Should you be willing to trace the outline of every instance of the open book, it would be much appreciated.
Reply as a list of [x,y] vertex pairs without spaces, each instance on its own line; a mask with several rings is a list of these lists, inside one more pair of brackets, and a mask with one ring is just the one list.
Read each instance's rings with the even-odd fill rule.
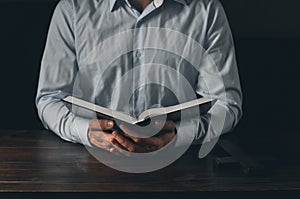
[[[160,108],[152,108],[147,110],[140,114],[138,118],[133,117],[128,114],[121,112],[112,110],[83,100],[75,97],[69,96],[65,98],[62,100],[77,106],[82,107],[89,110],[94,111],[99,114],[102,115],[131,124],[138,124],[143,122],[147,120],[148,119],[159,116],[172,114],[180,111],[186,109],[191,108],[196,106],[200,106],[200,113],[206,112],[208,111],[211,106],[208,106],[209,108],[207,108],[207,106],[212,104],[214,100],[215,99],[201,98],[197,99],[179,104],[171,106]],[[205,109],[201,109],[201,106],[203,106],[206,105]]]

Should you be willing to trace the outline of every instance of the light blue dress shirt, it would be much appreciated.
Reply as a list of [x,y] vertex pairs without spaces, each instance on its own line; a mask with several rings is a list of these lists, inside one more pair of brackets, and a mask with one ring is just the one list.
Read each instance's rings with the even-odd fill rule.
[[[218,0],[155,0],[146,7],[141,14],[125,0],[62,0],[58,3],[52,18],[41,66],[40,76],[36,100],[36,104],[40,118],[46,128],[52,131],[65,140],[90,146],[87,136],[88,126],[91,115],[83,110],[73,108],[61,101],[65,96],[74,95],[88,101],[113,109],[137,116],[143,111],[154,106],[166,106],[187,100],[191,97],[189,92],[182,86],[182,82],[188,82],[194,93],[207,97],[212,97],[219,100],[210,111],[199,118],[182,123],[177,135],[177,145],[188,144],[189,140],[204,142],[208,142],[218,136],[214,129],[209,127],[210,119],[225,113],[226,117],[221,133],[226,133],[233,129],[241,118],[242,112],[242,96],[239,79],[232,36],[226,16],[222,6]],[[208,55],[210,61],[216,64],[217,72],[210,64],[200,61],[201,53]],[[199,68],[195,68],[188,58],[195,62],[199,59]],[[213,77],[218,74],[222,80],[222,85]],[[194,43],[199,44],[206,52],[202,52]],[[169,89],[156,84],[170,85]],[[176,100],[179,94],[181,99]]]

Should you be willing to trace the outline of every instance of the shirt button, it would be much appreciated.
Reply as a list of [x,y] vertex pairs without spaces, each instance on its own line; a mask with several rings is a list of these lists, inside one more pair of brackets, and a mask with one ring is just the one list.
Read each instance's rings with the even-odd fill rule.
[[163,4],[164,0],[163,0],[154,0],[154,4],[157,9],[159,7]]
[[139,58],[141,57],[141,52],[140,51],[136,51],[136,57]]

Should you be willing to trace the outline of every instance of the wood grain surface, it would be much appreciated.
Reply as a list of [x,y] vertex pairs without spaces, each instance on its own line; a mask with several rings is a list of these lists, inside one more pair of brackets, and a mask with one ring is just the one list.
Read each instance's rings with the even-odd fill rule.
[[0,192],[15,191],[38,192],[43,191],[58,192],[62,191],[79,192],[163,192],[210,191],[279,191],[300,190],[300,164],[280,164],[269,174],[253,176],[246,176],[238,169],[215,169],[214,164],[214,152],[204,159],[197,159],[197,152],[200,146],[193,146],[178,160],[169,166],[161,170],[154,172],[142,174],[133,174],[117,171],[102,164],[89,154],[85,147],[78,144],[69,143],[62,140],[52,133],[47,131],[25,131],[0,131]]

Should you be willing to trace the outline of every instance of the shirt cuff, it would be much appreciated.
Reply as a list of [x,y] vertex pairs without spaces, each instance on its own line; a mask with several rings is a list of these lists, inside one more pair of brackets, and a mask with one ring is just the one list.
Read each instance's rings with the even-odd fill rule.
[[199,126],[199,120],[198,122],[195,120],[189,120],[191,121],[187,121],[175,122],[175,126],[177,130],[177,134],[175,142],[175,147],[180,147],[184,146],[191,145],[195,139],[198,132]]
[[73,136],[76,141],[86,146],[92,147],[91,143],[89,142],[88,135],[89,122],[90,120],[85,118],[79,117],[75,117],[74,122],[74,131]]

